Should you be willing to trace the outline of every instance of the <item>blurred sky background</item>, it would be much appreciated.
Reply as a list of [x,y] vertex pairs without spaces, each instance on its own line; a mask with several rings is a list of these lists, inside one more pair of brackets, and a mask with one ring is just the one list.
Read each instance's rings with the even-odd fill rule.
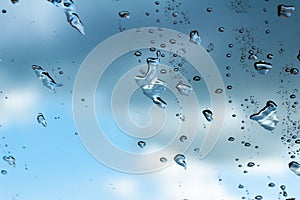
[[[77,12],[84,25],[86,35],[81,34],[69,24],[63,11],[46,0],[21,0],[15,4],[8,0],[1,0],[0,5],[0,88],[0,172],[0,200],[33,200],[37,199],[52,200],[103,199],[128,200],[184,200],[212,199],[219,200],[253,199],[260,194],[266,200],[295,198],[300,200],[299,177],[288,169],[288,163],[292,161],[300,162],[300,145],[295,143],[294,134],[300,138],[299,91],[299,73],[294,75],[285,70],[292,68],[299,69],[300,31],[300,1],[234,0],[219,1],[195,0],[186,1],[174,0],[147,1],[129,0],[74,0],[77,7]],[[233,88],[226,90],[227,95],[225,124],[219,141],[209,156],[202,160],[198,159],[195,149],[200,147],[205,129],[209,124],[202,115],[199,116],[200,128],[198,135],[186,153],[187,170],[176,164],[157,172],[139,175],[123,173],[109,168],[99,162],[89,153],[81,142],[74,123],[72,107],[72,90],[77,71],[85,58],[96,45],[115,34],[138,27],[165,27],[189,35],[191,30],[198,30],[202,40],[201,45],[207,49],[220,71],[225,85]],[[268,100],[274,101],[278,106],[278,117],[280,122],[273,132],[263,129],[257,122],[250,120],[249,116],[263,108]],[[32,65],[41,65],[59,83],[63,83],[63,87],[56,89],[56,93],[51,93],[36,76],[32,69]],[[255,61],[248,59],[250,49],[256,53],[257,59],[272,63],[273,68],[266,75],[258,74],[253,65]],[[113,63],[111,67],[116,67],[127,59],[135,66],[143,64],[148,56],[154,56],[153,52],[142,50],[141,64],[131,51]],[[209,95],[204,81],[200,80],[196,90],[201,111],[210,107]],[[130,141],[126,135],[107,135],[116,146],[126,147],[137,144],[135,140]],[[295,10],[289,18],[282,18],[277,15],[277,8],[279,4],[294,6]],[[134,105],[145,107],[151,106],[150,100],[137,91]],[[47,121],[47,128],[37,123],[36,117],[38,113],[43,113]],[[15,156],[16,167],[10,165],[1,158],[10,155]],[[119,18],[119,11],[130,11],[130,19]],[[153,143],[167,143],[168,138],[153,139]],[[118,72],[107,72],[104,80],[108,80]],[[283,196],[281,185],[286,185],[287,197]],[[246,167],[249,161],[255,162],[255,167]],[[98,87],[96,98],[101,98],[102,93]],[[135,146],[130,150],[138,152],[140,149]],[[133,117],[142,117],[135,113],[133,107]],[[268,59],[267,54],[272,54],[274,59]],[[235,141],[229,142],[228,137],[234,137]],[[275,187],[268,187],[270,182],[275,183]],[[103,149],[103,154],[109,154],[109,150]],[[250,143],[251,147],[244,147],[246,142]],[[99,123],[109,123],[111,119],[106,120]],[[295,94],[296,98],[290,98],[290,94]],[[168,64],[168,58],[161,61]],[[178,16],[174,17],[174,12],[178,12]],[[96,114],[101,120],[101,113]]]

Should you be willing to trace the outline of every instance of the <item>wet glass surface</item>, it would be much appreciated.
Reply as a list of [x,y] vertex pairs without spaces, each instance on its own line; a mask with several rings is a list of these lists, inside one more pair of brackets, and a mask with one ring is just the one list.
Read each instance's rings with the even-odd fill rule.
[[275,199],[282,200],[300,199],[300,115],[299,111],[300,61],[300,1],[240,0],[216,1],[192,0],[138,1],[106,0],[39,0],[1,0],[0,5],[0,172],[0,200],[80,200],[84,199],[147,200],[196,200],[200,199],[231,200]]

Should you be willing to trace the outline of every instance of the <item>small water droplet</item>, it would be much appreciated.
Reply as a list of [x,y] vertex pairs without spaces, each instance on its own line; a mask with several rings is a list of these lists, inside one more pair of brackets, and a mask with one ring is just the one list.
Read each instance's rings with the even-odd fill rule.
[[200,76],[194,76],[193,79],[195,81],[200,81],[201,80]]
[[183,135],[179,138],[180,142],[185,142],[187,140],[187,136],[185,135]]
[[275,187],[275,184],[271,182],[271,183],[268,184],[268,187]]
[[183,167],[184,167],[185,171],[187,167],[186,161],[185,163],[185,156],[181,154],[177,154],[174,158],[174,161],[179,165]]
[[219,88],[218,87],[215,91],[216,94],[222,94],[223,93],[223,89]]
[[218,30],[220,32],[224,32],[225,28],[223,27],[219,27]]
[[129,19],[131,16],[129,11],[121,11],[118,13],[121,18]]
[[274,58],[273,54],[267,54],[267,59],[273,59]]
[[197,30],[192,30],[190,33],[190,41],[196,44],[199,44],[200,46],[201,40],[201,39]]
[[175,44],[176,42],[176,40],[174,39],[170,39],[169,42],[171,44]]
[[213,120],[213,116],[212,118],[213,114],[212,111],[208,110],[203,110],[202,113],[208,122],[211,122]]
[[140,148],[142,148],[146,147],[146,142],[142,141],[138,141],[138,143],[137,143]]
[[167,158],[163,157],[161,157],[160,160],[160,162],[165,163],[167,162]]
[[256,165],[255,164],[254,162],[248,162],[247,165],[248,167],[252,167]]
[[290,70],[290,74],[295,75],[299,73],[299,69],[295,68],[291,68]]
[[1,174],[4,175],[8,174],[7,173],[7,171],[5,170],[1,170]]
[[42,113],[38,113],[37,118],[38,123],[42,124],[44,128],[45,127],[47,126],[47,122],[46,122],[45,118]]
[[234,137],[230,137],[229,136],[228,141],[234,141],[236,139]]
[[138,57],[142,55],[143,54],[139,51],[135,51],[134,55]]

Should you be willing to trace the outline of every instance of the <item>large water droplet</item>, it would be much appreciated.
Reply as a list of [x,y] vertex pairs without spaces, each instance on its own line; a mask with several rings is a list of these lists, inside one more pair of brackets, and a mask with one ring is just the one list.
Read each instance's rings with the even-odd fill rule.
[[33,69],[37,76],[42,82],[45,87],[49,89],[53,92],[55,92],[55,88],[58,87],[60,87],[64,85],[62,84],[57,84],[47,71],[45,70],[40,66],[36,65],[32,65],[32,69]]
[[184,167],[185,171],[187,167],[187,163],[185,161],[185,156],[181,154],[177,154],[174,158],[174,161],[179,165],[183,167]]
[[295,7],[293,6],[279,5],[278,8],[277,13],[279,17],[284,18],[289,18],[292,14],[294,10],[295,12]]
[[70,25],[76,29],[82,34],[84,35],[85,34],[84,29],[84,27],[79,17],[79,16],[76,11],[76,7],[73,1],[71,0],[47,0],[52,3],[59,8],[63,10],[65,14]]
[[197,30],[194,30],[190,32],[190,41],[196,44],[199,44],[200,46],[201,40],[201,39]]
[[289,166],[289,169],[297,175],[300,176],[300,164],[297,162],[293,161],[291,162],[290,162],[288,166]]
[[261,126],[267,130],[271,131],[275,128],[279,121],[276,115],[277,111],[277,106],[273,101],[269,101],[265,104],[267,105],[263,108],[257,113],[250,116],[250,119],[257,121]]
[[213,120],[213,116],[212,118],[213,114],[212,111],[205,109],[207,110],[203,110],[202,113],[208,122],[211,122]]
[[42,113],[38,113],[37,118],[38,123],[42,124],[44,128],[45,127],[47,126],[47,124],[46,120]]
[[257,61],[259,62],[255,62],[254,65],[254,66],[258,73],[263,74],[263,75],[267,74],[270,69],[272,69],[272,64],[262,61]]
[[147,58],[148,70],[145,76],[136,76],[135,79],[137,85],[141,87],[143,91],[144,95],[152,99],[153,102],[161,108],[165,108],[167,104],[166,102],[161,99],[160,94],[166,90],[166,83],[163,81],[157,78],[157,66],[159,63],[159,58],[161,54],[160,51],[156,51],[157,56],[156,58],[150,57]]

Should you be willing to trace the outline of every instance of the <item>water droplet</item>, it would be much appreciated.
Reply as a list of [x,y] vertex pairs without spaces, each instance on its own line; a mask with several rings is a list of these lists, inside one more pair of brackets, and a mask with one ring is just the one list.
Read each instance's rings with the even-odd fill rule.
[[190,41],[196,44],[199,44],[200,46],[201,40],[201,39],[197,30],[194,30],[190,32]]
[[222,94],[223,93],[223,89],[219,88],[218,87],[215,91],[216,94]]
[[176,42],[176,40],[174,39],[170,39],[169,42],[171,44],[175,44]]
[[48,2],[50,2],[56,6],[57,7],[63,10],[67,18],[67,20],[72,27],[78,30],[81,34],[85,35],[84,28],[84,27],[79,17],[79,16],[76,11],[76,7],[73,1],[71,0],[64,0],[54,1],[52,0]]
[[206,48],[207,53],[208,52],[212,52],[214,50],[214,46],[213,43],[210,43]]
[[166,69],[161,69],[160,72],[162,74],[166,74],[167,73]]
[[277,111],[277,106],[273,101],[269,101],[265,104],[267,105],[263,108],[257,113],[250,116],[250,119],[257,121],[261,126],[267,130],[271,131],[274,130],[279,121],[276,115]]
[[243,189],[244,187],[244,185],[240,184],[238,186],[239,189]]
[[207,12],[212,12],[212,8],[210,6],[208,9],[207,7]]
[[262,200],[264,198],[260,195],[256,195],[255,198],[257,200]]
[[4,175],[8,174],[7,173],[7,171],[5,170],[1,170],[1,174]]
[[118,13],[121,18],[129,19],[131,16],[129,11],[121,11]]
[[300,62],[300,49],[297,56],[298,61]]
[[15,4],[19,2],[19,0],[11,0],[12,3]]
[[247,165],[248,167],[252,167],[256,165],[255,164],[254,162],[248,162]]
[[140,148],[144,148],[146,146],[146,142],[142,141],[138,141],[138,143],[137,143]]
[[188,96],[192,91],[193,90],[191,86],[184,84],[181,82],[179,82],[176,86],[176,88],[181,95],[183,95]]
[[257,56],[254,54],[250,54],[248,58],[250,60],[257,60]]
[[138,57],[142,55],[143,54],[139,51],[135,51],[134,55]]
[[291,95],[290,96],[291,100],[292,99],[296,98],[296,96],[297,95],[293,94]]
[[230,52],[229,54],[228,52],[226,55],[227,58],[230,58],[231,56]]
[[296,174],[296,175],[300,176],[300,164],[298,162],[294,161],[290,162],[288,165],[290,170]]
[[268,187],[275,187],[275,184],[271,182],[271,183],[268,184]]
[[223,27],[219,27],[218,30],[220,32],[224,32],[225,28]]
[[193,79],[195,81],[200,81],[201,80],[200,76],[194,76]]
[[233,46],[233,44],[231,43],[227,46],[230,48],[234,47]]
[[295,8],[294,6],[278,5],[277,10],[277,15],[282,18],[289,18],[292,14],[294,10],[295,12]]
[[273,54],[267,54],[267,59],[273,59],[274,58]]
[[160,162],[165,163],[167,162],[167,158],[163,157],[161,157],[160,160]]
[[286,187],[285,185],[281,185],[280,187],[283,191],[284,189],[285,191]]
[[6,9],[2,9],[2,13],[4,14],[8,12],[7,11]]
[[213,120],[213,116],[212,118],[213,114],[212,111],[208,110],[203,110],[202,113],[208,122],[211,122]]
[[299,69],[295,68],[291,68],[290,70],[290,74],[295,75],[299,73]]
[[143,91],[143,94],[150,98],[153,102],[161,108],[165,108],[167,104],[167,103],[160,98],[160,94],[166,90],[166,84],[163,80],[158,79],[156,71],[159,64],[159,58],[161,54],[160,51],[156,51],[157,56],[156,58],[150,57],[147,58],[148,70],[145,76],[136,76],[135,79],[137,85],[141,87]]
[[42,124],[44,128],[45,127],[47,126],[47,122],[46,122],[45,118],[42,113],[38,113],[37,118],[38,123]]
[[187,140],[187,136],[185,135],[183,135],[179,138],[180,142],[185,142]]
[[12,156],[3,156],[3,160],[7,162],[8,164],[14,167],[16,166],[15,160],[16,161],[14,157]]
[[272,69],[272,64],[262,61],[257,61],[259,62],[255,62],[254,65],[254,66],[258,73],[263,74],[263,75],[267,74],[270,69]]
[[163,43],[161,44],[160,45],[161,48],[165,48],[166,46],[167,45]]
[[234,137],[230,137],[229,136],[228,141],[234,141],[236,139]]
[[53,92],[55,92],[55,88],[58,87],[64,86],[61,84],[57,84],[54,80],[49,74],[48,72],[41,67],[37,65],[33,65],[32,68],[36,74],[37,76],[42,82],[45,87],[49,89]]
[[179,12],[176,12],[176,11],[172,13],[172,16],[176,18],[180,16]]
[[181,154],[177,154],[174,158],[174,161],[179,165],[183,167],[184,167],[185,171],[187,167],[186,161],[185,163],[185,156]]

